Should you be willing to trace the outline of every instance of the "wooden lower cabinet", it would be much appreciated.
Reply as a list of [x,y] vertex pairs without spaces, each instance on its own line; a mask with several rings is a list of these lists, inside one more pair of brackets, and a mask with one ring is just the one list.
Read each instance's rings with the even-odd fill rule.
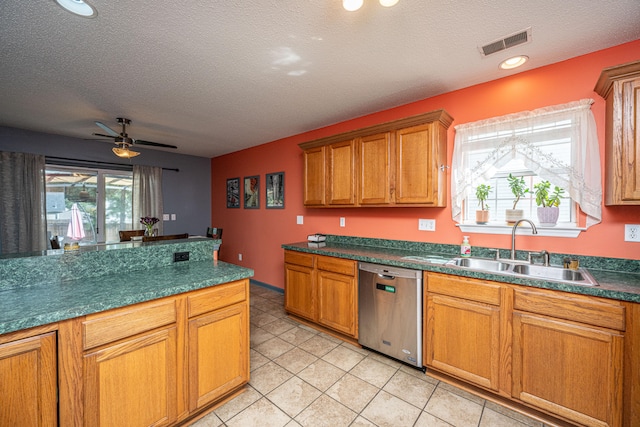
[[249,357],[249,316],[247,304],[236,304],[197,317],[189,320],[189,410],[194,411],[215,401],[221,397],[249,380],[249,367],[247,361]]
[[285,251],[285,310],[295,315],[309,320],[314,322],[317,321],[316,300],[315,267],[315,257],[311,254],[301,253],[290,251]]
[[84,425],[88,427],[93,426],[160,426],[169,425],[177,419],[177,386],[176,381],[178,370],[176,355],[177,346],[175,326],[155,332],[146,334],[87,353],[84,357],[84,380],[85,398]]
[[0,426],[39,426],[46,427],[58,425],[57,395],[57,363],[56,332],[47,333],[10,341],[0,345]]
[[429,273],[425,278],[427,293],[425,312],[425,320],[424,361],[425,365],[490,390],[498,391],[500,384],[500,350],[503,344],[500,335],[500,300],[502,288],[499,284],[434,273]]
[[351,338],[357,338],[358,327],[357,322],[357,261],[285,250],[285,310],[289,313],[305,319]]
[[[516,291],[515,305],[516,309],[513,314],[513,396],[519,400],[582,425],[591,426],[622,426],[623,382],[623,365],[625,314],[622,305],[578,296],[552,295],[546,292]],[[547,312],[558,313],[552,317]],[[619,330],[609,329],[616,326]]]

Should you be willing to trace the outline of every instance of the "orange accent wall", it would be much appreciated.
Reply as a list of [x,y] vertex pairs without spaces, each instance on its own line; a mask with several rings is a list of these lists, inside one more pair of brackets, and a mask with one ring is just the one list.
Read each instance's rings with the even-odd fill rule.
[[[451,219],[451,208],[387,208],[307,209],[302,206],[302,154],[299,143],[371,125],[443,108],[455,118],[448,135],[448,162],[452,156],[455,125],[526,110],[588,98],[595,99],[592,109],[597,123],[603,170],[604,164],[605,101],[592,90],[603,68],[640,59],[640,40],[470,87],[444,94],[258,146],[212,159],[212,226],[223,227],[223,244],[219,255],[222,260],[254,269],[256,280],[278,287],[283,287],[283,251],[280,244],[305,241],[308,234],[319,232],[329,234],[451,244],[460,244],[463,235]],[[551,252],[619,258],[640,259],[640,243],[624,242],[624,223],[640,224],[640,206],[603,207],[603,221],[575,238],[518,236],[518,250],[547,250]],[[243,177],[260,175],[260,209],[230,209],[226,208],[226,179],[237,177]],[[285,209],[265,209],[265,174],[285,171]],[[510,248],[510,235],[471,234],[471,243],[476,246]],[[436,232],[417,231],[418,218],[436,218]],[[346,217],[346,228],[339,227],[339,217]],[[304,225],[296,225],[297,215],[304,216]],[[238,261],[238,254],[243,254],[243,261]]]

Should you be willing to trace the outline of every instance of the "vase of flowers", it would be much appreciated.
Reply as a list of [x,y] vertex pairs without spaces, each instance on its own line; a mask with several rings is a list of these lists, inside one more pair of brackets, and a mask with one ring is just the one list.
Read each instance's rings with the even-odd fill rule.
[[140,222],[142,224],[145,226],[145,230],[144,235],[147,236],[153,236],[154,234],[154,230],[153,226],[160,221],[159,220],[159,219],[155,217],[151,217],[147,216],[148,217],[141,217]]

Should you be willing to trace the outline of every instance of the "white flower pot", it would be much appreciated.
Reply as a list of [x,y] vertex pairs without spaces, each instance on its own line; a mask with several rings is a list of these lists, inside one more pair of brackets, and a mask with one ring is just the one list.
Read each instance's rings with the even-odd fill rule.
[[512,225],[520,219],[524,218],[524,211],[521,209],[506,209],[505,212],[505,217],[507,224]]
[[558,219],[559,213],[559,207],[537,207],[537,213],[538,219],[540,226],[545,227],[551,227],[556,225]]

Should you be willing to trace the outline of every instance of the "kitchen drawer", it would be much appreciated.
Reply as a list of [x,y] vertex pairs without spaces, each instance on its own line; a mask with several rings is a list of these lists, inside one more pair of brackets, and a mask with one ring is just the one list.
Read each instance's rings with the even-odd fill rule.
[[518,288],[515,292],[514,309],[541,314],[553,317],[622,331],[625,331],[625,307],[618,302],[592,297],[549,291],[524,289]]
[[317,256],[317,269],[356,277],[357,263],[358,262],[350,260],[337,258],[322,256]]
[[284,258],[285,263],[299,265],[313,268],[313,254],[291,251],[285,251]]
[[83,349],[88,349],[112,342],[176,322],[177,317],[175,299],[166,299],[168,300],[149,302],[88,316],[82,324],[83,332]]
[[500,305],[501,293],[503,286],[494,282],[483,281],[479,279],[471,279],[450,275],[435,273],[427,273],[425,276],[426,287],[427,291],[444,295],[495,305]]
[[196,291],[187,296],[188,306],[188,316],[192,317],[218,309],[227,306],[247,300],[248,296],[248,280],[242,280],[221,285],[215,286],[206,290]]

